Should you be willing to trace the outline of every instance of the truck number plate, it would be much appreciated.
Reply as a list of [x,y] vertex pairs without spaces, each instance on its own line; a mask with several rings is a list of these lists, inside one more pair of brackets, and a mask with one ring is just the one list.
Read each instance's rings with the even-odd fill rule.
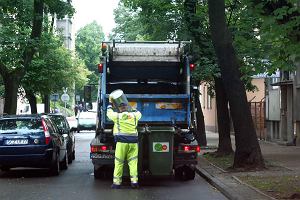
[[112,154],[105,154],[91,153],[90,156],[91,159],[98,159],[96,158],[103,159],[114,159],[114,155]]
[[165,152],[169,152],[170,150],[169,146],[169,142],[153,142],[153,152],[163,152],[163,153]]

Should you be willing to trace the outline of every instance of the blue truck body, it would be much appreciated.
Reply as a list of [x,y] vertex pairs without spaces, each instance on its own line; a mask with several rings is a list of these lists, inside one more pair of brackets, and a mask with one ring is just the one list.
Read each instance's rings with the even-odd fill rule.
[[[139,133],[139,171],[140,175],[146,174],[157,175],[171,175],[175,172],[175,176],[187,179],[193,179],[195,175],[195,171],[194,167],[197,162],[197,155],[199,148],[195,142],[193,137],[192,98],[190,82],[190,67],[189,58],[185,49],[189,44],[189,42],[114,42],[102,43],[102,53],[99,66],[98,109],[97,113],[96,134],[95,138],[91,143],[91,158],[94,165],[94,170],[95,178],[101,178],[106,171],[108,167],[113,167],[114,151],[115,146],[112,132],[113,122],[108,119],[106,115],[109,94],[116,89],[122,89],[126,95],[130,105],[140,111],[142,114],[138,129]],[[165,167],[160,167],[155,163],[160,160],[163,162]],[[156,149],[160,144],[164,147],[161,151]]]

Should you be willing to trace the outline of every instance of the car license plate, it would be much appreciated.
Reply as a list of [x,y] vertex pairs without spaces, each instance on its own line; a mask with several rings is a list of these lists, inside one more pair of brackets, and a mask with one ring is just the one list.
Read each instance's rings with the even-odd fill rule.
[[15,139],[13,140],[6,140],[5,143],[7,145],[21,145],[28,144],[28,139]]

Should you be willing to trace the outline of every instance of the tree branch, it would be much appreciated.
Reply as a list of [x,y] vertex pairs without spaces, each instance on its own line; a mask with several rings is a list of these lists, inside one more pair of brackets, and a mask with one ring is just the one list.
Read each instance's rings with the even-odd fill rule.
[[[40,39],[42,32],[43,17],[44,7],[44,0],[34,0],[34,1],[33,22],[31,34],[29,43],[25,49],[23,53],[23,62],[22,64],[26,69],[32,60],[34,55],[37,50],[36,46],[37,48],[36,42]],[[24,71],[25,74],[25,70],[21,70]]]
[[2,63],[0,61],[0,73],[3,77],[7,75],[8,72],[6,66]]

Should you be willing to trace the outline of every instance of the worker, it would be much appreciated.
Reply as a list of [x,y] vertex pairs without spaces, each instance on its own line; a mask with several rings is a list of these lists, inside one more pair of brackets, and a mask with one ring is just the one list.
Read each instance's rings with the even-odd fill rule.
[[118,110],[118,112],[114,111],[112,106],[113,100],[111,96],[109,98],[110,105],[107,108],[107,117],[114,122],[113,132],[116,143],[115,157],[114,164],[113,183],[111,188],[116,189],[120,189],[122,181],[123,170],[125,159],[129,166],[131,183],[131,187],[135,189],[139,188],[138,179],[138,171],[137,167],[138,161],[138,138],[137,125],[142,115],[139,111],[131,109],[128,103],[121,103],[116,107],[114,103],[114,109]]

